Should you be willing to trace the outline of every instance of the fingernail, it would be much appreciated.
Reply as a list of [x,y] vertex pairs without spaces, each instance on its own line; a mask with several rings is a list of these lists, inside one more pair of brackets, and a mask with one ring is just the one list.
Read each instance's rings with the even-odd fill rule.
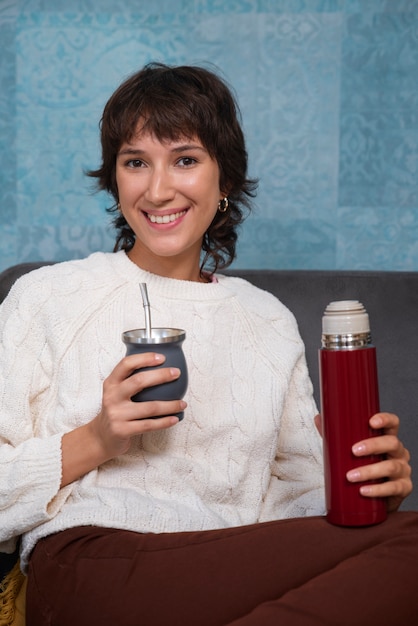
[[381,417],[377,415],[376,415],[371,418],[371,423],[374,428],[379,428],[383,426],[383,421]]
[[353,453],[356,454],[361,454],[365,452],[366,450],[366,446],[363,444],[355,444],[352,448]]
[[158,353],[154,354],[154,356],[155,360],[159,362],[163,361],[165,357],[164,356],[164,355]]
[[187,403],[185,401],[181,400],[180,403],[181,410],[185,409],[187,407]]
[[357,470],[349,470],[351,471],[347,472],[346,476],[348,480],[354,482],[360,479],[360,472]]
[[180,374],[181,373],[179,368],[170,368],[170,372],[172,376],[179,376]]

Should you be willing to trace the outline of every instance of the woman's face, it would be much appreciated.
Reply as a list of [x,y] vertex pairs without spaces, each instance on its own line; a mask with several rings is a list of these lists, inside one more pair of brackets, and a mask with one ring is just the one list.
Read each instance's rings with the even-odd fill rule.
[[189,280],[200,280],[200,255],[203,236],[215,216],[220,198],[225,196],[219,186],[219,166],[197,138],[161,142],[151,134],[138,132],[131,141],[122,144],[116,159],[116,179],[121,210],[127,222],[137,237],[135,243],[128,256],[143,269],[162,275]]

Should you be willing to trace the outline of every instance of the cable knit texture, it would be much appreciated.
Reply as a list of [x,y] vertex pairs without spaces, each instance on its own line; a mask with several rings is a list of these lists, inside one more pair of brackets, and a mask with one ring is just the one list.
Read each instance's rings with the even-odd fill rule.
[[[239,278],[217,275],[218,283],[205,284],[164,278],[141,270],[122,253],[95,253],[84,260],[66,262],[37,270],[19,279],[0,309],[1,348],[0,364],[0,550],[11,551],[18,535],[23,535],[22,564],[25,569],[30,551],[39,538],[72,526],[99,525],[145,532],[168,532],[211,529],[290,517],[324,513],[321,440],[313,425],[315,407],[302,344],[294,317],[275,297]],[[136,437],[128,453],[102,465],[61,490],[61,436],[95,417],[101,408],[102,383],[126,352],[120,337],[123,331],[144,326],[144,316],[138,282],[147,282],[153,325],[186,329],[186,339],[183,346],[189,370],[189,386],[185,399],[188,403],[183,422],[170,429]]]

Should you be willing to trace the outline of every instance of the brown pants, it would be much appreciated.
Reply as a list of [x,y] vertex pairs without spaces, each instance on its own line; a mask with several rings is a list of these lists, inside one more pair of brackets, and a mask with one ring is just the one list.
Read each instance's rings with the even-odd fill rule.
[[342,528],[330,525],[320,517],[287,520],[213,531],[164,534],[145,534],[94,527],[73,528],[39,541],[30,560],[27,599],[27,626],[350,626],[415,626],[418,622],[418,513],[395,513],[385,523],[369,528]]

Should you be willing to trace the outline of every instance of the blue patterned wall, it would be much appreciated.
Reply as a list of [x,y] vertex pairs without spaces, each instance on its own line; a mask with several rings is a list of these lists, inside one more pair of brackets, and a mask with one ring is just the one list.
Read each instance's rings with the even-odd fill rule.
[[105,208],[110,203],[104,194],[93,194],[83,171],[99,164],[98,123],[104,102],[121,80],[151,59],[172,63],[214,63],[235,88],[240,102],[248,141],[252,175],[261,178],[255,211],[243,228],[236,267],[418,269],[418,0],[154,0],[150,3],[137,0],[0,0],[0,269],[14,263],[39,259],[64,259],[84,256],[95,249],[111,249],[113,238]]

